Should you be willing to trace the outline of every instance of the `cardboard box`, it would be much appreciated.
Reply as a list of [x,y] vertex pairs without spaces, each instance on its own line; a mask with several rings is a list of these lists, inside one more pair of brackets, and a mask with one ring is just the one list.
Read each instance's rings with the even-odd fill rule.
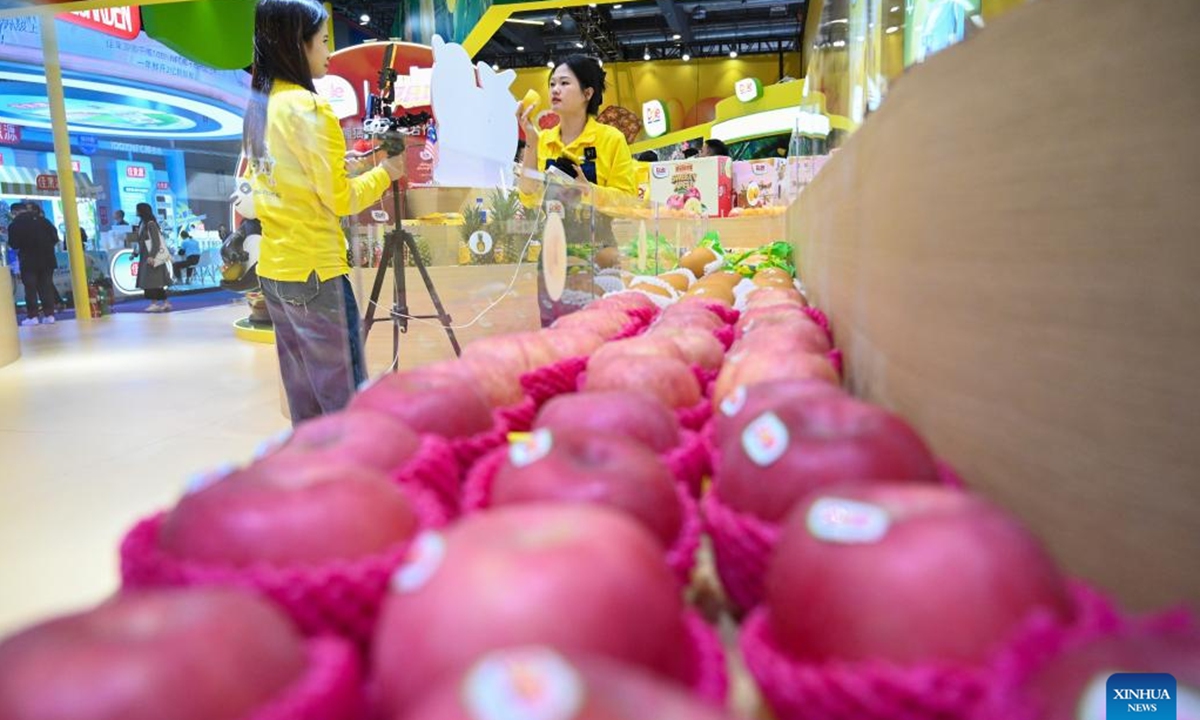
[[652,201],[665,205],[668,210],[690,215],[727,216],[732,208],[732,163],[729,157],[696,157],[691,159],[651,163],[650,176],[650,197]]
[[[847,385],[854,393],[902,413],[964,477],[968,486],[1013,512],[1044,540],[1065,569],[1141,609],[1200,598],[1197,552],[1200,547],[1200,281],[1200,94],[1178,90],[1194,86],[1200,63],[1194,46],[1200,6],[1195,0],[1160,0],[1149,14],[1141,3],[1058,0],[1024,5],[988,24],[987,31],[907,72],[882,104],[789,209],[787,224],[812,301],[827,312],[846,361]],[[1015,97],[1025,117],[1037,117],[1037,132],[1012,121]],[[1101,37],[1121,37],[1121,64]],[[1149,102],[1128,102],[1130,87]]]
[[784,171],[786,167],[786,161],[780,157],[748,161],[735,161],[732,166],[733,189],[735,196],[734,206],[742,208],[772,207],[786,202],[783,192]]

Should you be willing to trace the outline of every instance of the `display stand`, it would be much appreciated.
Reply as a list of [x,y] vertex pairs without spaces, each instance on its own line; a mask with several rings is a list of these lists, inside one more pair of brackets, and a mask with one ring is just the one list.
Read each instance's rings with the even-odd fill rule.
[[[393,271],[393,302],[388,317],[393,322],[393,369],[398,367],[400,333],[407,333],[410,319],[437,319],[444,329],[456,356],[462,354],[451,320],[443,305],[411,233],[403,228],[401,199],[399,184],[392,182],[394,231],[386,236],[364,320],[364,343],[375,323],[385,319],[375,314],[389,265]],[[430,315],[411,315],[408,306],[406,273],[407,259],[411,256],[435,308],[435,313]]]

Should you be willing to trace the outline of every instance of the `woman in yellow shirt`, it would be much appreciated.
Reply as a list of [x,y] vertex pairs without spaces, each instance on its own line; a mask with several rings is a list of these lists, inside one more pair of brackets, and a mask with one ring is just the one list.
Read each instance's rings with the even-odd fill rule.
[[[528,107],[520,118],[527,142],[523,159],[524,170],[545,171],[554,166],[577,179],[632,196],[637,192],[635,166],[625,136],[617,128],[599,123],[595,118],[602,103],[605,86],[605,72],[596,58],[577,54],[568,57],[552,71],[549,83],[550,105],[561,120],[556,127],[541,132],[531,118],[534,107]],[[551,300],[547,292],[543,275],[539,271],[539,307],[542,325],[546,326],[562,315],[579,309],[588,296]]]
[[596,58],[577,54],[567,58],[553,70],[549,84],[551,109],[560,117],[560,123],[554,128],[541,132],[531,117],[535,107],[527,108],[521,118],[526,140],[523,165],[527,170],[545,171],[553,164],[569,174],[597,185],[629,194],[636,194],[634,163],[625,137],[617,128],[599,123],[595,118],[603,101],[606,74]]
[[312,0],[260,0],[256,9],[252,96],[244,120],[243,151],[247,158],[262,234],[257,270],[274,328],[280,367],[293,423],[343,408],[366,375],[358,310],[348,278],[347,245],[339,217],[359,212],[380,199],[391,181],[403,176],[403,157],[390,158],[361,176],[349,178],[346,166],[346,146],[340,125],[328,102],[316,94],[312,79],[325,76],[329,62],[327,15],[321,4]]

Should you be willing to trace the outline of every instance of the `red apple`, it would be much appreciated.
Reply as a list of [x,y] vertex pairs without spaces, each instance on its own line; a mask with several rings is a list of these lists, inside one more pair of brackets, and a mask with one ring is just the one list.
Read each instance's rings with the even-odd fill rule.
[[289,439],[273,455],[315,463],[356,465],[376,470],[389,475],[405,465],[420,449],[420,437],[413,429],[385,414],[367,410],[340,412],[315,418],[299,424]]
[[882,408],[839,394],[815,394],[804,402],[780,405],[749,420],[738,435],[732,436],[724,443],[714,479],[716,495],[728,506],[773,523],[786,517],[795,503],[808,494],[839,483],[855,481],[904,481],[935,482],[939,479],[935,461],[924,441],[904,420]]
[[1033,611],[1048,611],[1064,622],[1074,614],[1060,571],[1036,538],[1013,517],[973,494],[936,486],[886,483],[864,484],[827,489],[804,500],[788,518],[769,565],[764,582],[771,634],[782,650],[803,661],[886,661],[906,666],[930,662],[981,664],[1007,641]]
[[553,430],[542,428],[534,432],[529,441],[511,447],[509,457],[495,477],[491,493],[491,505],[496,506],[542,501],[574,503],[598,503],[624,512],[644,525],[668,550],[677,540],[683,520],[683,510],[678,499],[672,474],[653,450],[627,437],[580,428]]
[[620,363],[638,362],[643,357],[666,357],[682,361],[686,359],[677,345],[668,338],[649,335],[641,335],[635,337],[609,342],[595,352],[589,360],[589,368],[592,363],[603,364],[613,361]]
[[477,383],[469,377],[420,370],[386,375],[354,397],[349,406],[350,411],[373,411],[386,414],[403,423],[418,433],[427,433],[449,438],[466,437],[491,430],[493,423],[491,411]]
[[739,318],[735,329],[741,341],[747,341],[754,337],[785,338],[804,348],[809,352],[820,354],[828,352],[831,348],[828,335],[825,330],[813,321],[797,306],[777,306],[760,309],[751,310]]
[[581,328],[553,328],[542,331],[542,336],[552,351],[556,360],[564,359],[589,355],[604,344],[604,338],[589,330]]
[[809,379],[805,380],[784,379],[763,382],[748,386],[740,386],[728,394],[723,401],[714,406],[713,419],[713,437],[717,447],[722,447],[729,438],[741,433],[746,424],[768,411],[775,411],[782,407],[808,402],[813,397],[830,395],[843,396],[843,391],[825,381]]
[[365,467],[297,457],[272,456],[235,472],[187,495],[166,515],[159,533],[160,548],[174,556],[199,561],[245,566],[260,562],[275,565],[316,564],[364,557],[384,550],[412,537],[418,529],[418,519],[404,491],[378,471]]
[[529,339],[525,333],[490,336],[477,339],[464,346],[460,358],[463,362],[484,361],[504,366],[519,375],[536,367],[536,358],[531,358],[528,351]]
[[543,406],[533,424],[533,428],[547,428],[556,432],[576,428],[597,433],[620,434],[639,442],[657,453],[665,453],[680,444],[680,426],[676,415],[655,398],[639,392],[615,390],[613,391],[573,393],[554,397]]
[[785,303],[807,306],[808,304],[803,295],[796,289],[770,287],[772,288],[759,288],[749,293],[746,298],[746,309],[776,304]]
[[560,358],[556,346],[548,341],[548,331],[540,331],[536,332],[525,332],[508,335],[512,340],[523,345],[528,363],[526,372],[554,363]]
[[307,662],[305,643],[284,615],[270,604],[251,595],[229,589],[197,588],[184,590],[161,590],[121,594],[90,610],[40,623],[0,643],[0,718],[12,720],[243,720],[271,701],[305,673]]
[[704,369],[713,370],[720,368],[725,358],[725,348],[710,331],[702,328],[688,327],[665,327],[652,330],[647,336],[657,338],[661,337],[670,339],[679,349],[684,359],[688,364],[698,366]]
[[586,309],[611,309],[623,311],[645,309],[656,309],[657,305],[650,299],[641,293],[624,291],[604,296],[589,303]]
[[512,358],[494,358],[478,357],[468,360],[461,360],[457,362],[461,370],[478,383],[488,403],[493,407],[503,407],[520,403],[524,398],[524,392],[519,379],[526,372],[523,366],[516,365]]
[[636,665],[668,677],[684,678],[686,630],[678,581],[664,560],[661,545],[641,525],[618,512],[593,505],[537,504],[498,508],[469,516],[445,531],[424,533],[415,543],[409,560],[397,571],[376,632],[373,653],[374,681],[379,690],[382,711],[393,716],[408,708],[427,689],[460,673],[485,652],[518,645],[545,644],[567,653],[593,653]]
[[1058,655],[1034,675],[1021,690],[1022,698],[1039,709],[1042,720],[1106,720],[1106,681],[1113,672],[1132,673],[1166,673],[1175,677],[1177,687],[1174,696],[1178,720],[1197,720],[1200,716],[1200,634],[1193,632],[1172,634],[1126,634],[1096,639]]
[[589,362],[584,388],[589,391],[610,390],[631,390],[653,395],[670,408],[682,408],[695,406],[701,399],[701,389],[698,381],[690,367],[680,360],[666,357],[639,357],[628,360],[617,358],[604,362]]
[[717,315],[702,307],[695,305],[683,306],[680,310],[672,312],[670,307],[656,320],[652,328],[665,328],[669,327],[678,328],[703,329],[711,332],[723,327],[727,324]]
[[767,321],[773,324],[758,326],[752,331],[738,338],[730,348],[730,355],[735,357],[745,354],[767,353],[784,354],[806,353],[820,355],[826,355],[831,348],[827,335],[823,329],[806,318],[794,316],[786,320]]
[[610,339],[622,332],[631,321],[629,315],[622,310],[610,309],[586,309],[557,318],[553,324],[552,328],[582,328],[592,331],[606,339]]
[[793,351],[764,350],[732,352],[728,355],[716,380],[713,392],[713,401],[718,404],[739,386],[751,386],[755,384],[773,380],[789,379],[798,380],[812,379],[824,381],[834,386],[840,386],[840,378],[830,362],[825,356]]
[[395,720],[494,720],[498,718],[522,718],[554,720],[725,720],[728,716],[691,696],[684,690],[636,667],[593,656],[568,657],[546,646],[526,646],[499,650],[482,656],[467,671],[440,685],[426,695],[413,711],[396,716]]

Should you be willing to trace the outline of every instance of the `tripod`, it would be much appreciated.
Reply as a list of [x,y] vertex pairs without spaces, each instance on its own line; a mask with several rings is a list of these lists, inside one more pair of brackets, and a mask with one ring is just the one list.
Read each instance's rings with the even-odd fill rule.
[[[410,319],[437,319],[445,331],[456,356],[461,355],[461,349],[452,326],[452,319],[444,308],[412,234],[403,229],[399,183],[392,182],[394,231],[386,235],[364,322],[364,343],[375,323],[389,318],[393,323],[393,370],[398,366],[400,333],[407,333]],[[411,255],[437,312],[432,315],[410,315],[407,302],[407,284],[406,279],[407,257]],[[393,303],[387,318],[374,316],[389,264],[393,270]]]

